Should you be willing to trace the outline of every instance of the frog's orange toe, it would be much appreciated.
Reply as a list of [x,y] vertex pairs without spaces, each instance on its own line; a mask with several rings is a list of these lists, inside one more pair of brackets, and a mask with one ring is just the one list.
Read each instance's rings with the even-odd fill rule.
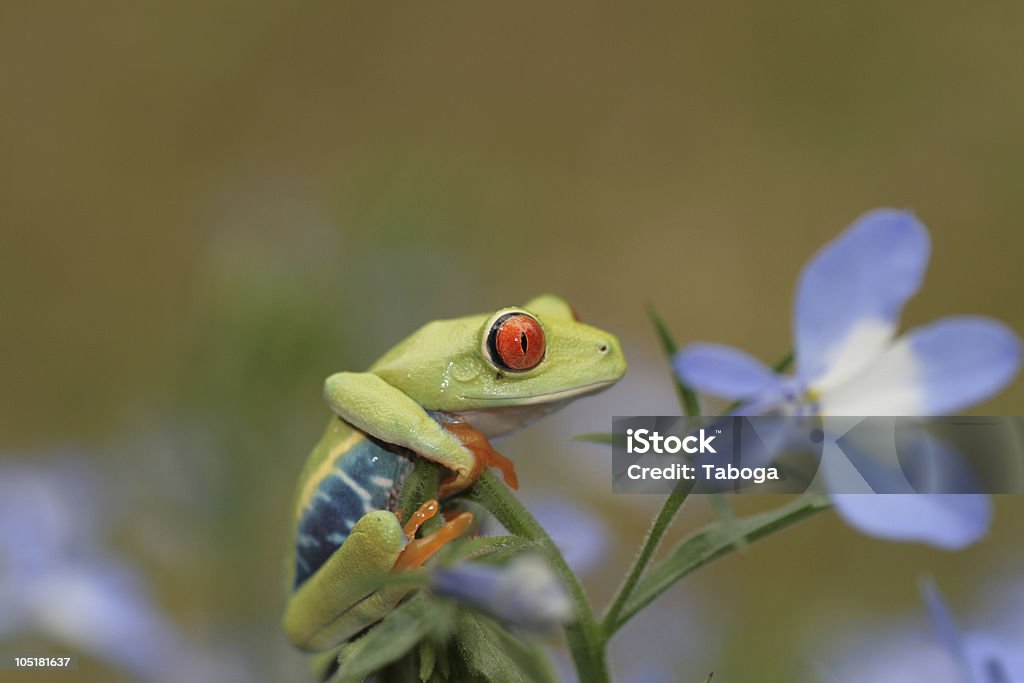
[[472,525],[473,519],[473,514],[467,511],[457,514],[440,529],[427,537],[419,539],[411,539],[395,561],[394,570],[418,568],[446,544],[466,533]]
[[[434,499],[430,499],[423,504],[410,518],[403,528],[403,532],[407,539],[413,539],[422,524],[436,515],[440,507],[438,501]],[[400,515],[398,520],[401,521]]]
[[467,423],[444,423],[443,427],[459,439],[462,444],[474,454],[476,462],[468,477],[461,483],[456,476],[442,482],[440,493],[442,497],[467,487],[476,481],[487,467],[495,467],[500,470],[506,483],[513,489],[518,489],[518,481],[513,462],[495,449],[484,435],[472,427]]

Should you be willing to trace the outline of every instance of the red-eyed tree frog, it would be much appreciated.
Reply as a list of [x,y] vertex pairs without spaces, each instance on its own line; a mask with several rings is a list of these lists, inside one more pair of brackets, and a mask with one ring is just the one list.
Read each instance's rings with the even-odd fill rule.
[[452,515],[440,529],[423,538],[415,538],[420,524],[438,512],[438,501],[429,501],[417,511],[395,509],[403,481],[417,456],[435,461],[452,472],[441,484],[438,495],[441,500],[472,485],[488,465],[500,468],[508,485],[517,486],[513,465],[490,445],[489,438],[500,437],[580,397],[609,387],[623,376],[627,365],[616,337],[580,322],[565,300],[545,294],[520,307],[504,308],[496,312],[428,323],[385,354],[364,373],[340,372],[325,380],[324,396],[334,415],[306,463],[297,485],[293,531],[286,573],[289,596],[283,620],[290,641],[304,650],[317,651],[335,647],[386,616],[410,590],[394,583],[371,588],[373,580],[395,570],[418,567],[447,542],[467,532],[473,519],[469,511]]

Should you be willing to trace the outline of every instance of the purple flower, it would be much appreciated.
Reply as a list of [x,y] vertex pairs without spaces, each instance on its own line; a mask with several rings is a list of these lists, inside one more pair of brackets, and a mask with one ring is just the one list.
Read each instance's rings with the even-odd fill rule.
[[[553,541],[574,573],[578,575],[583,575],[598,567],[607,551],[607,539],[609,532],[598,516],[584,507],[570,501],[548,496],[523,499],[524,503]],[[493,516],[486,516],[482,531],[487,535],[504,535],[510,533]]]
[[570,622],[573,616],[573,606],[565,588],[544,559],[534,555],[524,555],[505,565],[497,565],[467,562],[448,568],[437,568],[431,575],[430,586],[436,593],[453,598],[469,607],[483,611],[510,625],[540,630]]
[[941,646],[954,660],[964,683],[1024,683],[1024,657],[1019,650],[1019,643],[1010,643],[1001,638],[979,633],[965,633],[960,630],[936,586],[931,582],[927,582],[922,589],[934,632]]
[[[673,360],[679,377],[699,391],[742,402],[738,413],[843,416],[950,415],[995,394],[1009,383],[1020,367],[1021,346],[1018,336],[1001,322],[981,317],[948,317],[896,337],[902,307],[921,286],[931,247],[926,229],[910,212],[882,209],[865,214],[811,259],[800,276],[795,299],[793,333],[797,368],[793,375],[781,376],[748,354],[724,345],[697,343],[684,348]],[[869,534],[894,540],[918,541],[949,549],[962,548],[985,534],[992,512],[987,496],[932,494],[861,495],[833,493],[836,510],[849,524]]]
[[0,464],[0,605],[0,640],[34,635],[69,646],[143,681],[243,681],[244,672],[238,663],[194,646],[157,608],[142,576],[130,563],[113,558],[103,540],[104,498],[97,475],[80,461],[61,460],[44,465]]
[[863,630],[866,635],[859,637],[856,644],[842,646],[843,654],[829,657],[829,664],[823,667],[822,680],[834,683],[869,681],[873,683],[896,683],[910,680],[936,683],[1024,683],[1024,657],[1021,653],[1024,640],[1024,627],[1018,605],[1012,621],[995,629],[963,629],[958,625],[934,584],[928,581],[921,589],[929,616],[929,629],[922,630],[905,625],[888,626],[880,624]]

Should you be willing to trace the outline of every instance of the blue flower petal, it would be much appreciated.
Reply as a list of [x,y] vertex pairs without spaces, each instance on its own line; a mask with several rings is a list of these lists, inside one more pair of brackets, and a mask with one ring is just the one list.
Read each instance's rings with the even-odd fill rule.
[[754,397],[770,390],[777,390],[780,385],[780,378],[768,367],[752,356],[732,347],[716,344],[694,343],[679,351],[673,359],[673,367],[681,380],[698,391],[729,399],[740,399]]
[[940,592],[931,580],[922,583],[922,592],[937,639],[942,646],[955,660],[969,683],[1008,683],[1021,680],[1024,673],[1024,659],[1016,653],[1017,648],[984,634],[961,632]]
[[925,228],[912,213],[881,208],[863,215],[842,234],[816,254],[803,270],[798,283],[794,315],[794,337],[798,375],[824,389],[853,375],[872,361],[893,339],[903,305],[920,288],[930,251],[929,237]]
[[[830,493],[927,494],[971,494],[988,492],[961,451],[953,445],[928,432],[924,424],[887,418],[879,420],[858,418],[841,418],[829,417],[822,420],[827,440],[821,448],[821,465],[819,469]],[[840,424],[840,420],[856,424],[847,428],[848,424]],[[845,430],[836,438],[837,428]]]
[[1005,387],[1019,371],[1021,357],[1021,343],[1016,334],[1004,324],[993,319],[963,316],[946,318],[927,326],[916,329],[907,335],[913,354],[920,367],[920,380],[924,387],[925,402],[923,414],[948,414],[987,399]]
[[[600,567],[607,553],[609,532],[599,515],[583,506],[550,495],[536,497],[526,496],[523,500],[527,507],[551,538],[574,573],[582,575]],[[492,516],[486,516],[480,532],[486,535],[506,535],[511,533]]]
[[609,533],[597,516],[582,507],[566,501],[553,498],[526,501],[527,506],[548,533],[575,574],[583,574],[601,565],[607,550],[607,538]]
[[821,412],[832,415],[950,415],[992,396],[1005,386],[1018,372],[1021,359],[1021,342],[1015,333],[1002,323],[988,318],[963,316],[946,318],[914,330],[905,335],[864,372],[852,380],[821,397]]
[[[917,440],[919,448],[928,446],[923,435],[886,435],[858,433],[856,429],[845,429],[844,418],[828,418],[823,421],[827,434],[843,434],[838,438],[829,438],[824,442],[818,475],[837,512],[847,523],[865,534],[888,540],[926,543],[947,550],[961,549],[981,539],[988,531],[992,515],[991,501],[986,494],[960,493],[918,493],[907,477],[906,463],[893,447],[898,440],[905,448]],[[941,470],[936,478],[924,477],[931,484],[948,480],[946,468],[955,467],[958,457],[951,450],[929,463]]]
[[1019,643],[1019,633],[1016,638],[1011,637],[1008,642],[985,634],[969,633],[966,637],[966,646],[972,680],[981,683],[1012,683],[1016,681],[1024,681],[1024,654],[1021,653]]
[[965,494],[832,494],[831,498],[838,514],[850,525],[866,534],[887,540],[919,542],[950,550],[964,549],[987,534],[992,515],[992,507],[988,495]]
[[969,662],[964,642],[959,629],[947,605],[937,587],[933,581],[928,580],[922,583],[921,590],[937,640],[942,646],[960,665],[965,671],[969,669]]
[[467,605],[486,612],[509,624],[540,630],[570,622],[573,617],[573,606],[569,596],[556,574],[541,556],[523,555],[506,565],[491,565],[479,563],[463,563],[450,568],[438,568],[431,574],[430,587],[437,592],[453,598]]

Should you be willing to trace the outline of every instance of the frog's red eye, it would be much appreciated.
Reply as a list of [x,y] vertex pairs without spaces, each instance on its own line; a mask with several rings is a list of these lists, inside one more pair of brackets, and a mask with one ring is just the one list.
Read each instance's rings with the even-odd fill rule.
[[487,336],[487,348],[495,365],[505,370],[516,372],[526,371],[535,367],[543,360],[546,346],[543,328],[536,319],[526,313],[509,313],[499,317],[493,324]]

